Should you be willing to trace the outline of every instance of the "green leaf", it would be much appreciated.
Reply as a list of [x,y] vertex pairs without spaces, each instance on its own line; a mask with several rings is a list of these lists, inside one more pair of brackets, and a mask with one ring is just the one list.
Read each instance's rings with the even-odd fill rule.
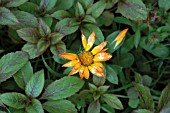
[[13,26],[10,26],[16,29],[32,27],[37,28],[38,24],[37,18],[33,15],[29,13],[22,11],[13,11],[13,12],[17,18],[19,22],[17,25]]
[[38,53],[37,45],[35,44],[30,43],[26,43],[22,48],[22,50],[28,53],[29,54],[29,58],[32,59],[36,58],[36,57],[40,56],[39,51]]
[[68,9],[72,7],[75,1],[76,0],[68,0],[70,1],[66,0],[57,0],[56,6],[55,7],[56,9],[54,10],[64,10]]
[[58,10],[60,11],[57,11],[50,15],[52,16],[52,17],[56,19],[61,20],[65,18],[70,18],[71,16],[71,15],[68,11],[62,10]]
[[139,93],[140,99],[141,107],[149,110],[154,111],[154,103],[152,97],[152,96],[148,87],[144,86],[141,84],[137,83],[133,83]]
[[59,80],[57,80],[50,84],[46,89],[43,95],[42,96],[43,99],[55,100],[69,97],[77,92],[81,89],[84,84],[84,81],[79,78],[75,77],[64,77]]
[[106,65],[106,73],[107,77],[106,75],[108,81],[114,84],[118,84],[118,79],[117,74],[118,74],[114,68],[114,65]]
[[44,111],[42,105],[39,100],[35,99],[34,98],[31,102],[26,108],[27,113],[44,113]]
[[75,12],[76,17],[81,18],[83,18],[85,14],[85,12],[81,4],[82,3],[77,2]]
[[8,54],[3,56],[0,60],[0,83],[7,80],[9,78],[24,66],[28,61],[28,57],[27,53],[20,51],[13,53],[8,53]]
[[21,38],[26,41],[30,43],[37,43],[39,39],[37,29],[35,28],[23,28],[18,30],[17,31],[17,32],[20,37]]
[[20,88],[24,90],[31,77],[33,74],[33,69],[30,62],[27,62],[24,67],[22,67],[15,75],[14,73],[14,77],[13,75],[15,81]]
[[132,26],[132,22],[126,18],[124,17],[115,17],[113,20],[118,23],[126,24],[127,25]]
[[140,102],[138,98],[134,99],[129,99],[128,104],[131,108],[137,108],[139,103]]
[[113,108],[117,109],[121,109],[119,110],[123,109],[123,106],[121,102],[115,95],[111,94],[104,94],[103,97],[104,101],[110,106]]
[[22,40],[19,36],[16,30],[15,30],[10,27],[8,29],[8,35],[14,43],[19,44],[17,43],[21,43],[21,39]]
[[94,0],[80,0],[78,1],[82,4],[83,8],[87,10],[92,4],[93,4]]
[[134,40],[134,44],[136,48],[137,48],[140,42],[141,36],[141,32],[139,28],[137,28],[136,32],[135,30]]
[[116,50],[121,46],[121,44],[119,45],[115,48],[114,49],[115,43],[115,41],[114,41],[117,36],[120,32],[121,31],[116,31],[112,33],[108,36],[107,35],[106,41],[108,41],[108,43],[106,47],[107,48],[108,48],[107,52],[110,53],[112,53]]
[[44,70],[43,70],[36,72],[31,78],[27,85],[26,86],[25,91],[28,96],[33,97],[34,97],[34,98],[39,96],[43,89],[44,83]]
[[170,82],[163,90],[160,97],[158,104],[158,111],[160,111],[168,102],[169,100],[170,102]]
[[102,104],[101,109],[107,113],[115,113],[115,110],[113,108],[106,104]]
[[142,78],[143,80],[143,84],[147,86],[151,86],[152,80],[152,78],[150,76],[146,75],[145,74]]
[[97,101],[94,101],[90,104],[88,108],[87,113],[100,113],[100,105],[99,100],[95,100]]
[[96,18],[100,16],[104,10],[106,5],[106,4],[105,0],[101,0],[99,1],[94,4],[89,8],[87,10],[86,14],[92,14],[93,17]]
[[44,37],[50,34],[51,32],[51,30],[47,24],[40,18],[38,18],[38,30],[41,36]]
[[134,111],[136,113],[154,113],[146,109],[139,109]]
[[127,94],[129,98],[130,99],[134,99],[138,98],[139,95],[135,87],[132,87],[127,90]]
[[160,8],[164,8],[166,12],[169,8],[170,10],[170,1],[168,0],[158,0],[158,4]]
[[50,45],[50,41],[42,38],[38,41],[37,46],[38,54],[41,55],[45,52]]
[[124,53],[120,54],[120,55],[118,59],[119,59],[119,65],[125,68],[131,67],[131,66],[134,62],[134,58],[133,54],[129,53]]
[[77,113],[77,111],[74,104],[73,105],[70,101],[66,100],[56,100],[54,101],[48,101],[43,104],[43,108],[49,112],[50,113],[55,113],[57,110],[57,113]]
[[100,28],[93,24],[85,24],[82,28],[81,30],[82,32],[86,37],[88,40],[88,35],[89,37],[91,33],[94,32],[95,32],[96,37],[95,42],[96,46],[97,45],[103,42],[104,42],[104,37],[102,32]]
[[93,83],[98,86],[100,86],[104,85],[104,84],[106,80],[107,79],[103,77],[93,76]]
[[58,0],[41,0],[40,4],[40,8],[44,11],[50,11],[55,5],[57,1]]
[[27,2],[19,6],[19,10],[20,9],[23,11],[30,13],[34,15],[38,15],[37,12],[39,10],[39,6],[36,4],[31,2]]
[[146,7],[142,1],[143,0],[125,0],[127,1],[122,1],[124,2],[120,1],[118,3],[118,9],[122,15],[126,17],[127,18],[131,19],[132,20],[146,20],[147,16],[147,12]]
[[22,4],[23,4],[29,0],[12,0],[8,1],[5,5],[7,7],[17,7],[21,5]]
[[134,46],[134,37],[132,36],[130,37],[126,40],[125,41],[121,47],[120,50],[121,53],[126,53],[130,51]]
[[13,92],[11,93],[4,93],[0,95],[0,100],[5,104],[11,107],[18,109],[24,108],[26,105],[26,101],[27,99],[25,95],[18,93]]
[[0,25],[14,25],[18,23],[19,23],[19,22],[15,15],[8,9],[4,7],[0,7]]
[[153,44],[147,43],[146,40],[148,38],[142,38],[140,44],[141,47],[147,51],[155,56],[160,57],[167,57],[168,56],[170,52],[168,48],[164,45],[160,44],[158,44],[153,47]]
[[51,44],[53,45],[58,43],[62,41],[61,40],[64,36],[65,35],[55,32],[54,32],[50,34]]
[[[66,46],[64,42],[61,41],[56,44],[51,46],[50,47],[50,51],[55,55],[59,57],[58,55],[61,53],[67,52],[66,51]],[[60,56],[60,58],[61,58],[61,57]],[[56,60],[57,60],[57,59],[56,58]],[[59,59],[58,58],[58,60],[59,60]]]
[[64,18],[66,19],[61,20],[57,23],[55,27],[55,31],[59,31],[58,32],[63,34],[66,35],[71,34],[75,32],[76,32],[79,27],[79,21],[78,23],[76,19],[68,18]]
[[85,15],[84,19],[81,21],[84,22],[92,23],[96,24],[96,22],[95,18],[90,15]]

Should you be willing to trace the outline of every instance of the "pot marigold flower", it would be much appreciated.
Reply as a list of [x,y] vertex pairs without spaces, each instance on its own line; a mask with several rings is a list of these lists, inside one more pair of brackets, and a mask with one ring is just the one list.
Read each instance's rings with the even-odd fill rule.
[[66,53],[58,54],[62,57],[68,60],[72,60],[61,67],[70,67],[74,66],[74,67],[70,73],[67,75],[70,76],[79,72],[80,77],[81,79],[83,78],[88,79],[90,74],[89,71],[90,69],[90,72],[97,76],[104,77],[105,77],[104,68],[103,64],[101,62],[109,60],[109,59],[113,56],[108,53],[106,53],[107,48],[104,49],[104,48],[107,44],[107,41],[103,42],[97,46],[95,47],[90,51],[89,51],[92,47],[95,41],[95,34],[96,33],[92,32],[89,37],[87,42],[85,35],[83,33],[81,37],[82,41],[82,44],[85,50],[79,55],[71,53]]

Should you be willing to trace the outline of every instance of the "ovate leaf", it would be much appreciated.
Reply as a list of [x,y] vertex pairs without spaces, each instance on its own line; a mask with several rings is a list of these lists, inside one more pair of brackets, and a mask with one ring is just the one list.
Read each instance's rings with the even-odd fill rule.
[[118,84],[118,79],[117,74],[118,74],[114,68],[114,66],[112,65],[107,65],[106,68],[106,72],[107,76],[106,76],[108,81],[114,84]]
[[81,4],[82,3],[77,2],[76,7],[75,13],[76,17],[81,18],[83,18],[85,14],[85,12]]
[[51,44],[53,45],[59,43],[64,36],[63,34],[57,33],[55,32],[50,34],[51,40]]
[[103,97],[104,101],[110,106],[113,108],[118,109],[123,109],[123,106],[121,102],[115,95],[111,94],[104,94]]
[[57,0],[56,7],[55,6],[56,9],[54,10],[64,10],[68,9],[72,7],[75,1],[76,0]]
[[48,101],[43,104],[43,108],[49,112],[50,113],[55,113],[57,110],[57,113],[77,113],[77,111],[74,104],[73,105],[70,101],[66,100],[56,100],[54,101]]
[[71,34],[75,32],[75,30],[76,32],[79,26],[79,22],[77,22],[77,20],[69,18],[66,18],[62,20],[57,23],[55,27],[55,31],[57,31],[65,35]]
[[164,8],[166,12],[169,8],[170,10],[170,1],[168,0],[158,0],[158,4],[160,8]]
[[42,70],[37,72],[31,77],[31,78],[27,85],[26,84],[26,88],[25,91],[28,96],[33,97],[34,97],[34,98],[39,96],[43,88],[44,84],[44,70]]
[[35,44],[30,43],[26,43],[22,48],[22,50],[28,53],[29,54],[29,58],[32,59],[36,58],[36,57],[40,56],[39,51],[38,53],[37,45]]
[[24,90],[26,86],[26,85],[29,81],[31,77],[33,74],[33,69],[30,62],[27,62],[25,66],[20,69],[15,75],[14,73],[14,77],[13,75],[15,81],[20,88]]
[[50,45],[50,49],[53,54],[59,57],[58,55],[61,53],[67,52],[66,51],[66,46],[64,42],[61,41],[56,44],[51,46]]
[[170,102],[170,82],[163,90],[159,100],[158,107],[158,111],[160,111],[168,102],[169,100]]
[[40,4],[40,8],[44,11],[50,11],[55,5],[57,1],[58,0],[41,0]]
[[23,4],[29,0],[12,0],[8,1],[5,5],[7,7],[17,7],[21,5],[22,4]]
[[87,9],[93,4],[94,0],[79,0],[79,1],[85,9]]
[[138,83],[134,83],[134,85],[139,93],[141,105],[141,107],[149,110],[154,111],[154,103],[152,97],[152,96],[148,87],[144,86],[143,85]]
[[64,77],[59,80],[57,80],[50,84],[46,89],[43,95],[42,96],[43,99],[55,100],[59,99],[66,98],[74,94],[79,91],[82,87],[84,83],[84,81],[79,78],[75,77]]
[[24,108],[26,105],[26,101],[27,99],[25,95],[18,93],[5,93],[0,95],[0,100],[5,104],[11,107],[18,109]]
[[19,22],[14,14],[8,9],[4,7],[0,7],[0,24],[3,25],[14,25],[18,23],[19,23]]
[[104,10],[106,5],[106,1],[105,0],[101,0],[99,1],[94,4],[89,8],[88,9],[86,13],[88,14],[92,14],[93,17],[96,18],[100,16]]
[[135,110],[134,113],[154,113],[146,109],[137,109],[139,110]]
[[39,100],[35,99],[34,98],[31,102],[26,108],[27,113],[44,113],[44,111],[42,105]]
[[131,19],[132,20],[146,20],[147,16],[147,12],[146,7],[142,1],[143,0],[127,0],[125,1],[119,1],[118,4],[118,9],[122,15],[126,17],[127,18]]
[[97,101],[94,101],[90,104],[88,108],[87,113],[100,113],[100,105],[99,100],[95,100]]
[[40,18],[38,20],[38,30],[40,34],[40,35],[44,37],[50,34],[51,32],[51,30],[47,24]]
[[24,66],[28,61],[28,54],[24,52],[20,51],[13,53],[8,53],[8,54],[3,56],[0,60],[0,83],[8,79],[9,78]]
[[23,28],[18,30],[17,31],[17,32],[20,37],[21,38],[26,41],[32,43],[37,43],[38,41],[39,36],[38,38],[38,32],[36,28]]
[[57,11],[50,15],[54,18],[59,20],[63,20],[62,19],[71,17],[71,14],[68,12],[64,10],[61,10]]
[[46,40],[42,38],[38,41],[37,46],[39,56],[40,55],[42,55],[50,45],[50,41],[48,40]]

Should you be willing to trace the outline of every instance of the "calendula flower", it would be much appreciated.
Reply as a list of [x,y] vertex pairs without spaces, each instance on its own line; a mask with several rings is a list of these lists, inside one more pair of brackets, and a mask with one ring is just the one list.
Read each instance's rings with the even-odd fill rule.
[[128,28],[125,29],[119,33],[117,37],[116,37],[114,41],[116,42],[115,46],[113,47],[115,48],[122,42],[128,30]]
[[72,60],[61,67],[70,67],[74,66],[74,67],[70,73],[67,75],[70,76],[79,72],[80,77],[81,79],[84,78],[88,79],[90,74],[89,71],[90,69],[90,72],[97,76],[104,77],[105,77],[104,68],[103,64],[101,62],[109,60],[112,56],[108,53],[106,53],[107,48],[104,49],[104,48],[107,44],[107,41],[103,42],[97,46],[95,47],[90,51],[95,41],[95,34],[96,33],[92,32],[87,41],[85,36],[82,33],[81,40],[82,38],[82,43],[85,50],[80,54],[79,55],[71,53],[66,53],[58,54],[62,57],[68,60]]

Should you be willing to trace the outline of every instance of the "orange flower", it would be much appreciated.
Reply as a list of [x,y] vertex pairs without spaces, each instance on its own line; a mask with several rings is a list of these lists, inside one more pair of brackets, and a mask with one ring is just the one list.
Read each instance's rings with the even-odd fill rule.
[[116,37],[114,41],[116,42],[115,46],[113,47],[115,48],[122,42],[128,30],[128,28],[125,29],[119,33],[117,37]]
[[89,69],[90,71],[90,72],[97,76],[104,77],[105,77],[104,68],[103,64],[101,62],[109,60],[112,56],[108,53],[104,52],[109,48],[103,48],[107,45],[107,41],[103,42],[97,46],[95,47],[90,51],[89,51],[92,47],[95,41],[95,34],[96,33],[92,32],[87,41],[85,36],[82,33],[81,40],[82,38],[82,43],[85,50],[79,55],[78,55],[71,53],[66,53],[58,54],[62,57],[66,59],[71,60],[71,61],[63,65],[62,67],[70,67],[74,66],[74,67],[70,73],[67,75],[70,76],[79,72],[80,77],[81,79],[84,78],[88,79],[90,74],[89,73]]

